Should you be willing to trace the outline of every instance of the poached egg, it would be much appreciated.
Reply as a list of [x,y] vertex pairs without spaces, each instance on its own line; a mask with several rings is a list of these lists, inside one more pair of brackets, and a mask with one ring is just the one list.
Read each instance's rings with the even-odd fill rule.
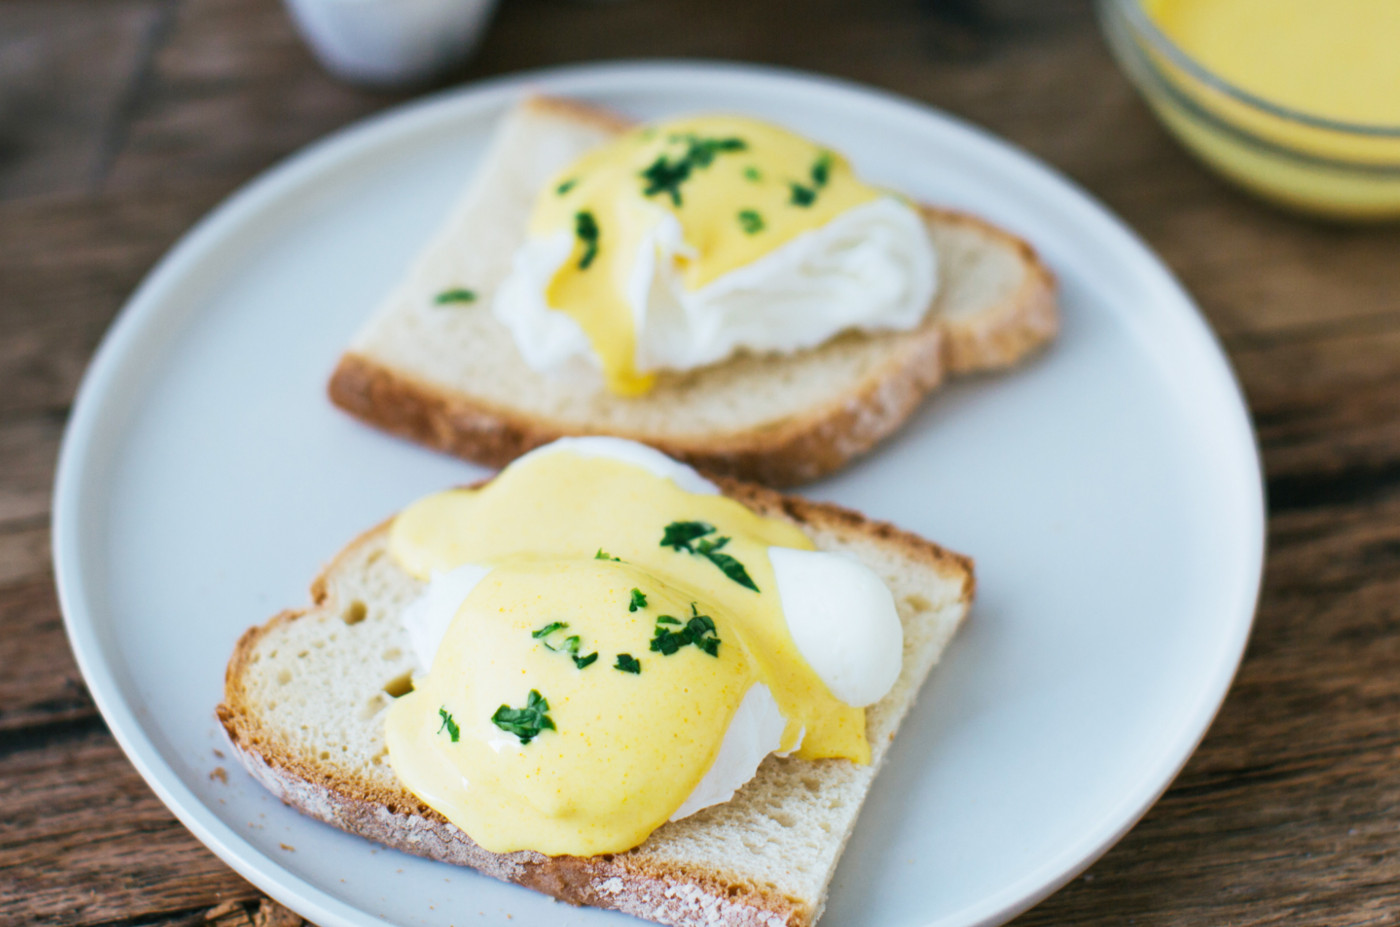
[[398,517],[391,530],[391,554],[408,570],[430,582],[402,618],[420,667],[412,692],[395,702],[385,726],[391,764],[404,785],[489,850],[581,855],[621,851],[642,842],[657,826],[733,797],[769,753],[869,762],[863,708],[888,692],[901,667],[902,631],[892,597],[876,575],[854,560],[816,550],[795,526],[752,513],[688,467],[642,445],[616,438],[562,439],[517,460],[486,487],[438,494],[416,503]]
[[740,351],[788,353],[818,345],[846,330],[908,330],[922,322],[937,288],[937,256],[919,212],[897,196],[861,182],[841,156],[791,132],[754,119],[711,114],[639,127],[574,161],[545,186],[536,199],[527,238],[495,298],[492,312],[511,332],[525,362],[543,372],[577,376],[580,371],[599,371],[608,390],[623,396],[647,393],[660,370],[686,371],[721,361]]

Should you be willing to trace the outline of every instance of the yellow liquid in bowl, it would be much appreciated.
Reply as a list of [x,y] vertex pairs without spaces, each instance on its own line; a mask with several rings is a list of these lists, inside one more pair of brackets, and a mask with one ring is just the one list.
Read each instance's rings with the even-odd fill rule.
[[1194,59],[1222,79],[1265,100],[1299,112],[1343,122],[1400,127],[1400,4],[1393,0],[1146,0],[1146,9],[1165,34]]
[[1263,101],[1315,120],[1375,128],[1375,132],[1349,131],[1267,111],[1209,84],[1160,53],[1136,49],[1149,76],[1143,90],[1165,124],[1197,155],[1232,180],[1268,198],[1297,209],[1338,218],[1377,219],[1400,217],[1400,6],[1398,0],[1142,0],[1147,15],[1178,48],[1217,78]]

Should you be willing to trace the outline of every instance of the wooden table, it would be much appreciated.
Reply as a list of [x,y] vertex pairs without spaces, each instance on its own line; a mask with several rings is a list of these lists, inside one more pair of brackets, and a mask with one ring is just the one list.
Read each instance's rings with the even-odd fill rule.
[[[483,52],[459,80],[569,61],[642,56],[741,58],[833,73],[903,93],[976,121],[1060,168],[1105,201],[1157,249],[1199,299],[1238,369],[1259,427],[1272,503],[1269,570],[1252,644],[1225,708],[1186,771],[1142,823],[1086,874],[1018,921],[1021,925],[1376,925],[1400,923],[1400,231],[1323,227],[1280,214],[1229,189],[1201,170],[1160,131],[1109,60],[1086,2],[1075,0],[635,0],[597,5],[556,0],[505,0]],[[115,745],[84,688],[62,632],[48,549],[51,477],[61,432],[80,374],[115,311],[156,259],[202,214],[250,177],[303,144],[403,97],[352,90],[325,77],[301,46],[276,0],[0,0],[0,923],[60,925],[298,924],[205,850],[154,797]]]

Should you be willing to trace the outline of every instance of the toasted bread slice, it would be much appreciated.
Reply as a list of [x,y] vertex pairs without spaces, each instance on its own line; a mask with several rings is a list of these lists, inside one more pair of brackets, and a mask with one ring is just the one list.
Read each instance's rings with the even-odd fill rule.
[[283,613],[242,635],[229,664],[219,717],[242,763],[266,788],[297,809],[345,830],[414,854],[471,867],[572,903],[605,907],[679,927],[734,925],[805,927],[816,920],[824,905],[827,887],[868,790],[918,689],[966,615],[975,588],[971,562],[912,535],[835,506],[786,497],[752,485],[725,481],[723,491],[760,513],[798,523],[820,549],[847,552],[877,571],[894,594],[905,635],[902,673],[888,695],[866,711],[873,762],[863,767],[844,760],[809,761],[771,756],[732,800],[663,826],[631,852],[593,857],[548,857],[534,852],[489,853],[402,787],[385,760],[384,713],[394,697],[408,691],[412,657],[399,613],[422,589],[387,553],[387,524],[371,530],[347,546],[312,585],[312,607]]
[[[695,372],[662,374],[652,392],[637,398],[622,398],[537,373],[523,362],[507,329],[494,318],[489,307],[525,232],[535,193],[556,170],[626,127],[612,114],[564,101],[532,98],[508,114],[463,198],[411,273],[355,338],[332,376],[328,392],[335,404],[373,425],[478,463],[498,467],[535,447],[565,435],[609,434],[641,441],[708,471],[778,486],[798,485],[834,471],[896,429],[946,374],[1008,367],[1054,336],[1059,322],[1052,276],[1027,243],[972,216],[930,208],[923,211],[940,257],[940,291],[923,325],[909,332],[847,335],[794,355],[742,355]],[[475,292],[475,303],[437,305],[434,296],[455,287]]]

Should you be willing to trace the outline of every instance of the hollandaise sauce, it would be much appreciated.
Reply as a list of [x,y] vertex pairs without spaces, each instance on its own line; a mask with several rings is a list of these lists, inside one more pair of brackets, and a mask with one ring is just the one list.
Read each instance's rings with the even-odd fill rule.
[[629,293],[650,282],[648,271],[658,256],[646,248],[659,221],[677,221],[685,246],[678,270],[683,286],[692,291],[752,262],[852,208],[881,196],[883,192],[858,180],[844,158],[797,135],[763,122],[734,116],[703,116],[643,126],[581,157],[557,175],[537,197],[529,228],[532,237],[572,236],[573,250],[547,286],[546,303],[576,320],[599,357],[608,389],[622,395],[640,395],[651,388],[653,375],[636,370],[636,325]]
[[1387,0],[1142,0],[1143,11],[1177,49],[1209,75],[1209,79],[1149,43],[1125,44],[1116,5],[1106,4],[1110,38],[1129,59],[1129,71],[1145,75],[1144,94],[1173,133],[1208,163],[1242,185],[1286,205],[1338,218],[1385,218],[1400,215],[1400,43],[1400,3]]
[[1267,101],[1304,113],[1345,122],[1400,127],[1400,3],[1388,0],[1147,0],[1147,9],[1166,34],[1202,65],[1232,84]]
[[787,723],[782,746],[808,758],[836,757],[869,762],[864,712],[836,699],[799,652],[786,624],[768,547],[813,548],[807,536],[787,522],[764,518],[726,497],[685,492],[675,482],[619,460],[559,452],[520,462],[480,489],[456,490],[429,497],[403,511],[391,528],[391,554],[420,579],[470,563],[492,567],[460,605],[426,675],[392,706],[385,728],[390,761],[402,783],[490,851],[585,855],[622,851],[639,844],[681,806],[712,765],[734,714],[752,686],[767,685]]

